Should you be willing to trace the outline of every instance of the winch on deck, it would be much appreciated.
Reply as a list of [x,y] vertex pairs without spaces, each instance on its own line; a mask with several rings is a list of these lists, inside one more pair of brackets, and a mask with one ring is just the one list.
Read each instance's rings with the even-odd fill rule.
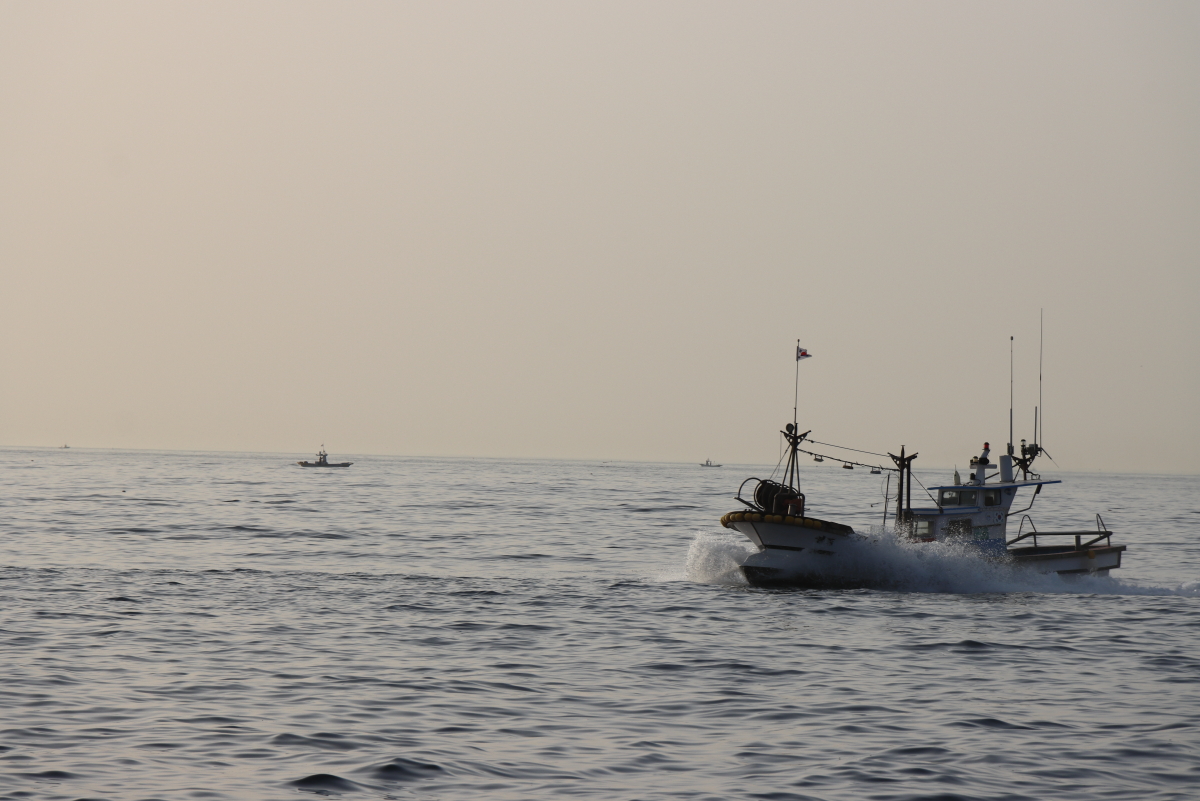
[[[753,493],[754,504],[759,510],[773,514],[778,514],[782,513],[803,516],[805,499],[803,494],[792,487],[784,485],[772,480],[762,480],[751,478],[743,482],[742,488],[750,481],[758,481]],[[741,487],[736,499],[744,501],[741,497]]]

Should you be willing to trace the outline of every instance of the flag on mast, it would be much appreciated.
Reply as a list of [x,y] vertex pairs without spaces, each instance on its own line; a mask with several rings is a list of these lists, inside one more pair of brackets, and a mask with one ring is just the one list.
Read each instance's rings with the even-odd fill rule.
[[806,358],[811,358],[811,354],[808,353],[807,349],[801,347],[797,344],[796,356],[796,360],[799,361]]

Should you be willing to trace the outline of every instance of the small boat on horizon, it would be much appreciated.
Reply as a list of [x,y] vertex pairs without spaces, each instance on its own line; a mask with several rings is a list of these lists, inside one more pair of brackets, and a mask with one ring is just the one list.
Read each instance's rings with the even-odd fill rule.
[[699,466],[706,467],[720,467],[723,465],[713,463],[710,459],[706,459],[706,461]]
[[329,462],[323,444],[321,449],[316,456],[316,462],[302,461],[297,462],[298,465],[304,467],[318,467],[343,468],[351,466],[352,462],[333,463]]

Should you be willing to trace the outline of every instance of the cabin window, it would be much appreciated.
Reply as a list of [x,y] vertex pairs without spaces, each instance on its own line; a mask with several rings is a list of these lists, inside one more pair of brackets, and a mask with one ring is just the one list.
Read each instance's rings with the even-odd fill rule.
[[959,504],[959,491],[955,490],[943,490],[941,504],[943,506],[955,506]]
[[931,521],[927,519],[916,519],[913,535],[917,540],[927,540],[932,539]]
[[1000,505],[1000,490],[998,489],[983,490],[983,506],[993,506]]
[[972,490],[970,491],[959,491],[960,500],[959,505],[968,506],[973,506],[977,505],[977,491]]

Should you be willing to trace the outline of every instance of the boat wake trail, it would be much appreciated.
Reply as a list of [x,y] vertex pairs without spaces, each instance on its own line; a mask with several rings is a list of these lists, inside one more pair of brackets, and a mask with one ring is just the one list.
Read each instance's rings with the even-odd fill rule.
[[[887,533],[845,544],[838,556],[861,588],[903,592],[976,594],[983,593],[1049,593],[1200,597],[1200,581],[1173,587],[1147,586],[1109,576],[1043,573],[999,559],[982,558],[977,550],[970,546],[940,542],[908,542]],[[725,533],[702,531],[696,534],[687,554],[686,575],[692,582],[712,584],[747,585],[739,566],[757,550],[748,542]],[[781,552],[781,560],[791,555]]]

